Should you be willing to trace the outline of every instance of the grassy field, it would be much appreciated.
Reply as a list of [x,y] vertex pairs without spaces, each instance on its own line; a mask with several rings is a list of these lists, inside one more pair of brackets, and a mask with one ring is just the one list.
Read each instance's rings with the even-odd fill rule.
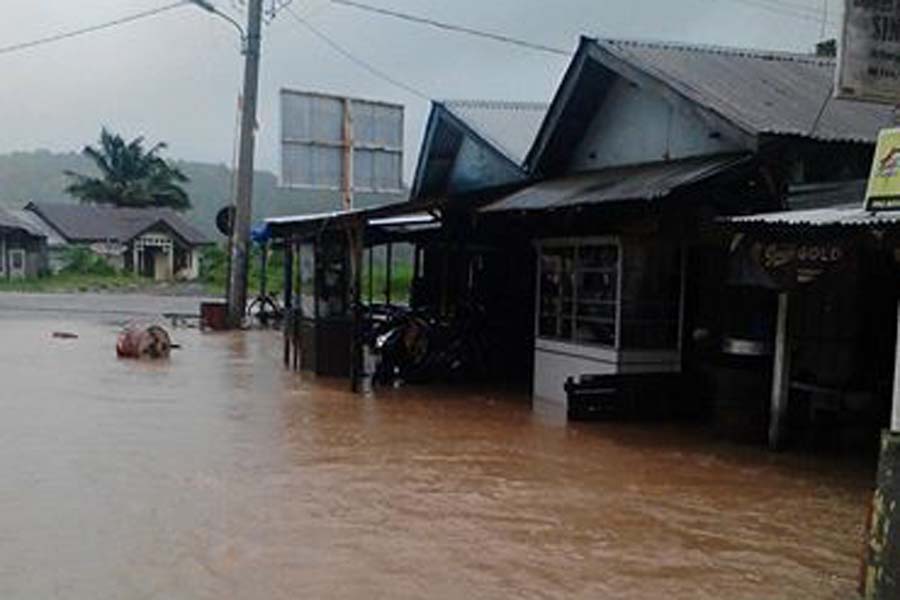
[[[67,266],[57,274],[46,274],[36,278],[9,280],[0,280],[0,292],[53,293],[119,291],[142,291],[158,293],[177,292],[183,285],[161,283],[113,268],[97,257],[82,249],[75,249],[66,259]],[[200,278],[193,287],[200,293],[216,296],[224,295],[227,267],[226,254],[217,246],[206,251],[201,260]],[[394,262],[392,273],[391,297],[393,302],[404,302],[408,300],[413,275],[411,262],[397,257]],[[267,267],[267,288],[270,293],[281,295],[283,288],[283,255],[279,252],[271,252]],[[259,293],[261,269],[259,250],[255,247],[251,255],[249,275],[249,297],[254,297]],[[385,263],[376,261],[373,276],[374,302],[385,301],[386,277]],[[368,263],[366,261],[362,277],[362,296],[364,301],[368,301],[369,295]]]
[[87,292],[117,290],[139,290],[152,287],[155,283],[129,274],[118,273],[102,274],[63,272],[59,274],[26,279],[0,280],[0,292],[56,293],[71,292]]
[[[205,253],[201,262],[201,280],[210,294],[224,294],[227,262],[224,251],[215,247]],[[411,259],[395,258],[392,271],[392,278],[391,294],[393,302],[404,302],[408,300],[413,274]],[[283,290],[283,253],[275,251],[271,253],[267,265],[267,291],[281,296]],[[258,293],[262,270],[260,256],[258,248],[254,248],[251,255],[249,274],[249,294],[251,298]],[[373,273],[374,302],[383,302],[385,298],[386,280],[386,268],[384,263],[375,262]],[[364,261],[362,279],[362,295],[364,302],[369,300],[369,286],[368,263]]]

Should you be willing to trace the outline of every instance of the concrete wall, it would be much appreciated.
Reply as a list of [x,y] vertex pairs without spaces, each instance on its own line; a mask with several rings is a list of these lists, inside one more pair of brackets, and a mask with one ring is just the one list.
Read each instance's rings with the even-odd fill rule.
[[533,392],[535,399],[563,407],[567,405],[564,385],[568,376],[577,378],[583,375],[599,375],[680,372],[680,354],[677,350],[667,351],[618,351],[613,349],[547,340],[537,338],[535,346],[535,358]]
[[593,170],[613,166],[678,159],[741,150],[740,144],[712,130],[695,116],[675,110],[665,99],[644,90],[619,77],[611,87],[599,110],[587,127],[585,135],[573,154],[569,170],[576,171]]

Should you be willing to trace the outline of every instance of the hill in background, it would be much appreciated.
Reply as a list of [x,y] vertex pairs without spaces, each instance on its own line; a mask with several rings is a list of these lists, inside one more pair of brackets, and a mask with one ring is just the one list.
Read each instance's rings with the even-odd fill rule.
[[[0,206],[19,208],[31,201],[48,202],[76,202],[64,190],[68,182],[63,172],[70,170],[87,174],[96,172],[91,162],[78,153],[54,153],[47,151],[0,154]],[[227,203],[232,194],[233,172],[227,166],[187,161],[175,161],[191,180],[186,186],[193,208],[185,214],[189,221],[213,239],[221,239],[214,225],[215,214]],[[277,175],[267,171],[256,171],[254,183],[254,223],[266,217],[294,214],[312,214],[340,209],[340,193],[329,191],[291,190],[279,188]],[[356,194],[357,206],[371,206],[401,201],[403,196],[387,194]]]

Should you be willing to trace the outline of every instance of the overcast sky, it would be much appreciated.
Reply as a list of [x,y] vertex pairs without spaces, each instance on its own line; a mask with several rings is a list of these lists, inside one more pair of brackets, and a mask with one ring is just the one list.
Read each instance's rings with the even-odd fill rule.
[[[44,148],[59,151],[76,150],[95,139],[102,124],[129,136],[142,135],[169,143],[171,157],[230,164],[233,151],[236,102],[242,70],[237,33],[230,26],[197,8],[188,6],[133,24],[16,53],[0,54],[0,152]],[[747,47],[809,51],[820,38],[821,26],[815,19],[793,17],[775,11],[802,12],[798,7],[822,10],[822,0],[364,0],[371,4],[506,34],[545,44],[574,49],[579,35],[662,40]],[[403,22],[332,4],[329,0],[293,0],[293,9],[351,52],[434,99],[470,98],[549,101],[567,63],[565,58]],[[257,165],[274,171],[278,168],[278,90],[285,86],[396,102],[406,105],[407,179],[414,161],[429,107],[427,102],[378,79],[328,47],[284,13],[264,30]],[[0,23],[0,47],[166,5],[172,0],[3,0],[4,16]],[[245,19],[238,0],[212,0],[239,19]],[[829,0],[832,23],[839,21],[841,0]],[[827,27],[831,37],[837,32],[833,24]]]

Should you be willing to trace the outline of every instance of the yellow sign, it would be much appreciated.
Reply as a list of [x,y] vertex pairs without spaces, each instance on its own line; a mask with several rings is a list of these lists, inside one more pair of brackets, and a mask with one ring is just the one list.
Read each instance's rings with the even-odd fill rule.
[[882,130],[879,135],[866,195],[865,208],[870,211],[891,210],[900,210],[900,128]]

